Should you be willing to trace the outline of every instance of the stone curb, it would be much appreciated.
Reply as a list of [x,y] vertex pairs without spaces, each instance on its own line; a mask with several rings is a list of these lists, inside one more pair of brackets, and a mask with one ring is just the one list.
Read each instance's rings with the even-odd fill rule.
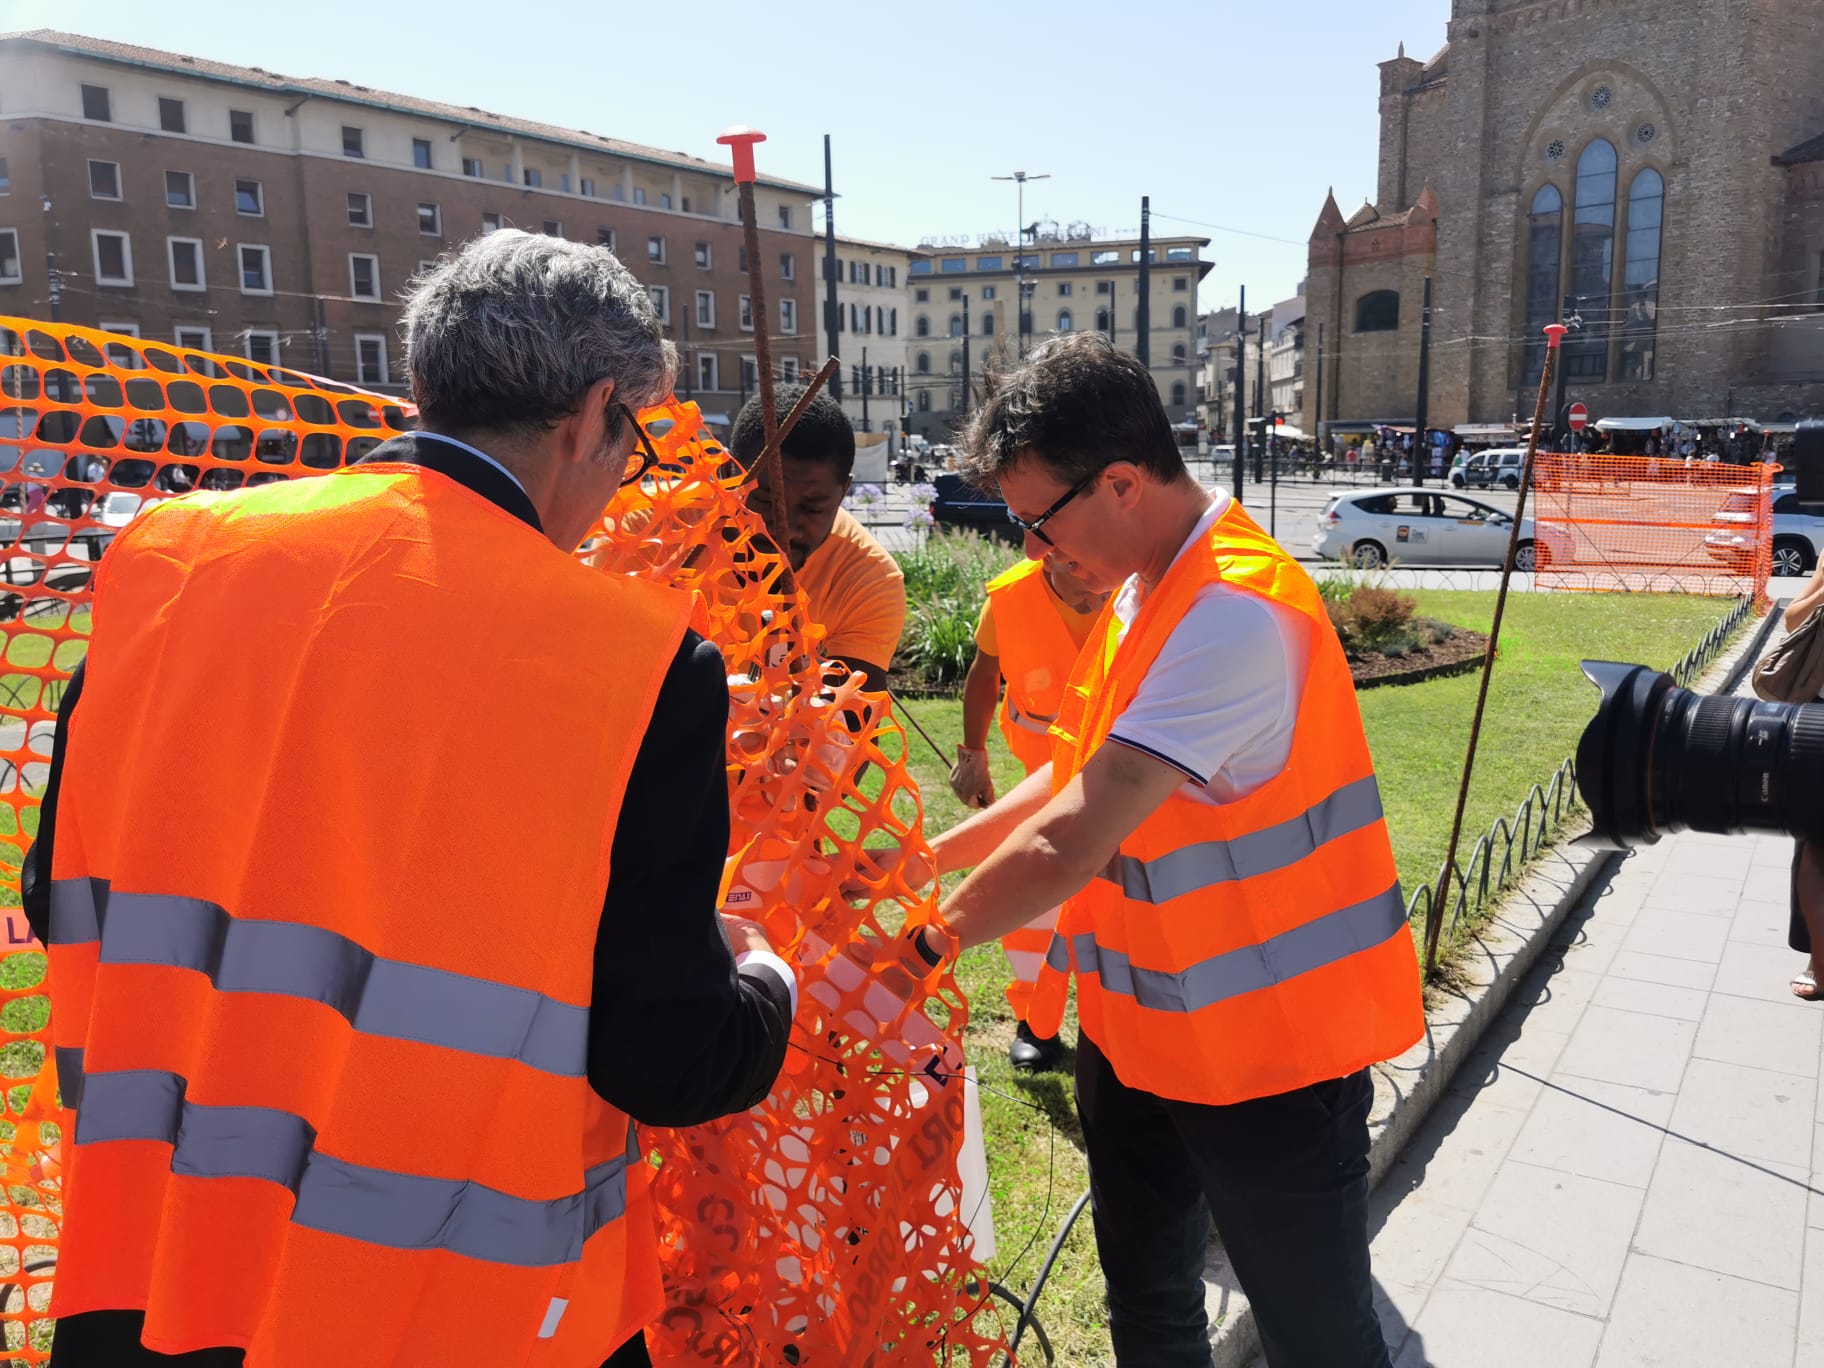
[[[1400,1057],[1374,1068],[1375,1100],[1371,1115],[1370,1185],[1378,1186],[1443,1095],[1572,912],[1598,896],[1622,858],[1620,852],[1588,850],[1561,839],[1516,888],[1506,895],[1492,919],[1476,937],[1477,955],[1465,966],[1468,986],[1439,996],[1428,1009],[1426,1037]],[[1253,1315],[1221,1245],[1212,1243],[1204,1272],[1214,1368],[1246,1368],[1260,1351]],[[1701,682],[1717,693],[1732,693],[1760,656],[1780,616],[1777,603],[1747,635],[1707,669]]]

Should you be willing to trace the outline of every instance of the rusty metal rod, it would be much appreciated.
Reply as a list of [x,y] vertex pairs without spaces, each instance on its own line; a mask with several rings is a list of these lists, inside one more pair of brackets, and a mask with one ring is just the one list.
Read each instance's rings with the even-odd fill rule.
[[[1524,465],[1485,656],[1445,864],[1432,900],[1432,915],[1425,929],[1425,974],[1428,979],[1435,975],[1438,945],[1455,880],[1456,862],[1475,759],[1505,608],[1550,387],[1559,358],[1559,347],[1567,328],[1557,323],[1545,327],[1548,343]],[[1535,576],[1539,565],[1539,549],[1535,538]]]

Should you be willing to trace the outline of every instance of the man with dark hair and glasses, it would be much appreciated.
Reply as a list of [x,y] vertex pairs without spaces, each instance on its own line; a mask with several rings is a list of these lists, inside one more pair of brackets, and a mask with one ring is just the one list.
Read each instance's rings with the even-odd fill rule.
[[[962,466],[978,487],[999,487],[1028,551],[1113,599],[1076,664],[1051,733],[1051,760],[1011,793],[931,843],[938,873],[973,868],[942,902],[942,914],[963,949],[999,937],[1060,902],[1064,908],[1027,1008],[1034,1034],[1055,1032],[1073,975],[1078,997],[1077,1099],[1092,1177],[1094,1218],[1117,1364],[1206,1368],[1210,1358],[1201,1274],[1213,1219],[1255,1312],[1269,1368],[1386,1368],[1388,1357],[1373,1306],[1366,1217],[1370,1064],[1400,1053],[1424,1032],[1417,964],[1348,666],[1310,576],[1223,491],[1203,488],[1185,469],[1151,374],[1095,332],[1052,339],[1011,372],[970,422]],[[946,947],[921,930],[918,947],[935,963]]]
[[[607,249],[506,230],[475,239],[417,282],[404,310],[408,365],[422,426],[332,474],[168,500],[115,538],[97,582],[92,644],[61,706],[40,825],[23,874],[25,911],[49,951],[60,1091],[71,1109],[52,1359],[57,1368],[538,1361],[556,1368],[650,1365],[642,1330],[664,1309],[650,1178],[633,1125],[688,1126],[747,1109],[766,1096],[785,1058],[796,980],[753,923],[718,915],[727,840],[725,663],[676,592],[592,569],[572,555],[617,489],[654,460],[636,412],[668,394],[675,360],[645,292]],[[185,840],[170,840],[171,813],[195,814]],[[359,1334],[325,1307],[359,1305]]]

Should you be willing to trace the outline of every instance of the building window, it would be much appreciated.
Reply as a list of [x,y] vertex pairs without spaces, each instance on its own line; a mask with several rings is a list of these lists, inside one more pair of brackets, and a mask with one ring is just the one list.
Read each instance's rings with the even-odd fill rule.
[[795,280],[795,257],[789,253],[780,255],[780,273],[782,280]]
[[1364,294],[1357,300],[1354,331],[1359,332],[1398,331],[1400,294],[1392,290],[1380,290]]
[[1618,378],[1623,381],[1649,381],[1654,377],[1659,267],[1664,194],[1664,181],[1658,172],[1647,167],[1636,174],[1629,189],[1622,290],[1618,311],[1619,325]]
[[670,321],[669,302],[669,292],[668,287],[658,286],[647,286],[647,292],[659,321],[664,324],[669,325]]
[[412,142],[413,164],[416,169],[432,169],[432,143],[427,139],[414,138]]
[[580,193],[585,197],[596,197],[596,183],[594,179],[589,177],[581,177],[580,182]]
[[257,180],[237,179],[235,183],[235,205],[237,214],[259,217],[264,215],[263,183]]
[[421,235],[442,236],[440,205],[433,203],[419,203],[417,207],[418,229]]
[[709,242],[696,242],[694,250],[695,263],[699,268],[709,269],[712,265],[712,248]]
[[780,205],[778,209],[778,220],[780,228],[788,229],[792,228],[792,211],[790,206]]
[[541,230],[545,236],[563,237],[561,221],[549,220],[542,221]]
[[741,376],[741,391],[744,396],[758,386],[758,369],[756,357],[750,356],[743,356],[741,360],[740,372]]
[[378,256],[370,254],[349,254],[351,296],[356,299],[376,301],[380,300],[379,267]]
[[420,277],[426,276],[436,269],[439,263],[437,259],[421,259],[418,263],[416,275]]
[[897,306],[885,311],[888,319],[886,334],[892,336],[898,336],[897,321]]
[[754,326],[751,296],[745,294],[738,296],[738,327],[744,331],[752,331]]
[[663,264],[666,259],[666,246],[664,236],[652,235],[647,239],[647,255],[649,262]]
[[978,258],[976,264],[978,270],[991,271],[998,271],[1003,269],[1003,257],[998,256],[986,256]]
[[95,229],[91,230],[94,277],[97,285],[132,286],[134,282],[130,238],[126,233]]
[[1573,306],[1582,317],[1582,324],[1563,344],[1567,380],[1600,381],[1607,379],[1610,297],[1612,286],[1617,177],[1617,158],[1613,145],[1599,138],[1586,147],[1578,159],[1570,238],[1569,289]]
[[1188,322],[1187,310],[1184,305],[1174,306],[1172,317],[1172,327],[1176,329],[1187,327]]
[[371,202],[371,195],[363,192],[349,192],[346,197],[347,209],[347,221],[350,227],[371,228],[373,224]]
[[1173,365],[1184,365],[1187,359],[1187,348],[1183,343],[1173,344],[1171,357]]
[[188,172],[166,170],[165,175],[165,191],[167,206],[172,208],[191,209],[195,208],[194,176]]
[[254,129],[254,117],[251,111],[230,109],[229,114],[231,141],[250,145],[255,142]]
[[942,261],[940,267],[941,273],[959,273],[967,270],[967,258],[950,258]]
[[200,239],[172,237],[166,239],[170,283],[173,290],[202,291],[206,289],[205,272],[203,257],[203,245]]
[[782,380],[786,383],[795,383],[799,377],[799,362],[797,356],[786,356],[781,359],[780,367]]
[[386,339],[384,334],[355,334],[357,383],[371,385],[385,385],[389,383],[386,349]]
[[483,160],[476,158],[466,158],[462,158],[462,172],[464,176],[474,178],[482,178],[486,175]]
[[503,225],[502,216],[498,213],[483,213],[482,218],[482,233],[485,234],[500,230]]
[[914,292],[914,301],[920,303],[924,303],[929,301],[929,288],[917,288]]
[[528,167],[523,169],[523,183],[530,188],[542,188],[542,171],[537,168]]
[[1057,292],[1060,297],[1071,297],[1074,292],[1074,287],[1072,282],[1065,281],[1058,284],[1057,288]]
[[122,197],[119,164],[110,161],[88,160],[87,165],[90,196],[95,199],[119,201]]
[[858,305],[851,303],[848,307],[846,320],[840,305],[837,306],[838,330],[860,332],[860,313]]
[[964,322],[961,314],[955,314],[950,317],[948,336],[953,337],[960,337],[964,335]]
[[919,374],[929,374],[931,369],[931,361],[929,352],[920,351],[916,354],[914,366],[915,372]]
[[929,412],[931,408],[931,396],[928,390],[921,389],[917,394],[916,405],[917,410],[921,412]]
[[244,352],[248,360],[258,365],[272,366],[280,363],[280,335],[275,331],[249,330],[244,335]]
[[159,97],[158,106],[161,130],[168,133],[183,134],[187,132],[185,106],[183,100],[167,97]]
[[0,229],[0,283],[9,284],[21,283],[23,279],[17,229]]
[[660,207],[665,210],[670,210],[672,207],[672,196],[668,193],[662,193],[660,197]]
[[364,133],[362,128],[344,125],[341,130],[343,156],[355,158],[365,158]]
[[1170,405],[1175,408],[1181,408],[1185,405],[1187,389],[1184,382],[1180,381],[1172,383],[1170,394]]
[[562,193],[567,194],[571,192],[571,176],[567,173],[560,173],[559,182],[559,187]]
[[702,352],[697,355],[697,376],[698,388],[705,391],[714,391],[720,388],[716,353],[710,352]]
[[[985,301],[989,301],[994,300],[997,296],[997,291],[995,285],[985,285],[981,287],[981,298]],[[960,296],[961,292],[959,289],[952,297],[956,297]]]
[[207,352],[213,350],[212,335],[211,329],[205,326],[180,326],[175,327],[173,335],[176,346],[180,348]]
[[993,313],[985,310],[982,316],[982,332],[984,336],[991,337],[995,334],[995,318]]
[[949,355],[948,363],[949,373],[953,375],[962,374],[964,365],[963,356],[961,350],[952,350]]
[[1185,292],[1188,288],[1188,278],[1180,276],[1173,278],[1173,292]]
[[83,115],[86,120],[111,122],[111,102],[109,89],[83,83],[80,87]]
[[1536,386],[1542,373],[1547,345],[1542,330],[1546,325],[1560,321],[1561,309],[1560,283],[1562,256],[1563,199],[1558,189],[1549,184],[1540,188],[1533,198],[1526,232],[1527,256],[1524,305],[1522,384]]
[[237,251],[240,276],[240,289],[242,294],[269,295],[273,293],[270,250],[266,245],[238,244]]
[[646,190],[642,187],[635,187],[633,191],[633,197],[632,202],[636,205],[646,205]]
[[696,322],[701,327],[714,329],[716,322],[715,297],[713,292],[700,290],[695,293],[696,309]]
[[1061,310],[1057,317],[1056,330],[1061,333],[1067,333],[1073,330],[1074,323],[1072,313],[1068,310]]
[[1102,265],[1119,263],[1121,255],[1118,249],[1106,249],[1092,252],[1090,265]]
[[930,324],[928,316],[920,314],[915,320],[915,336],[921,338],[930,336]]
[[1110,327],[1111,313],[1109,309],[1100,307],[1096,310],[1095,321],[1095,330],[1107,334]]
[[785,334],[795,334],[797,330],[797,302],[793,299],[788,298],[780,300],[780,324],[781,332]]

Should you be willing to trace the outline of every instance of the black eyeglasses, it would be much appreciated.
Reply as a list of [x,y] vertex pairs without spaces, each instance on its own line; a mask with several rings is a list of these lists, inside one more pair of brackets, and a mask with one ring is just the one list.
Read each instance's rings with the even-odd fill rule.
[[623,487],[637,482],[659,463],[659,458],[647,434],[630,408],[615,400],[615,405],[620,411],[626,422],[632,426],[637,436],[640,449],[640,463],[632,473],[624,475],[620,482]]
[[1050,547],[1056,545],[1040,528],[1098,479],[1106,467],[1093,472],[1075,485],[1035,519],[1028,521],[1017,516],[1009,510],[1007,514],[1009,521]]

